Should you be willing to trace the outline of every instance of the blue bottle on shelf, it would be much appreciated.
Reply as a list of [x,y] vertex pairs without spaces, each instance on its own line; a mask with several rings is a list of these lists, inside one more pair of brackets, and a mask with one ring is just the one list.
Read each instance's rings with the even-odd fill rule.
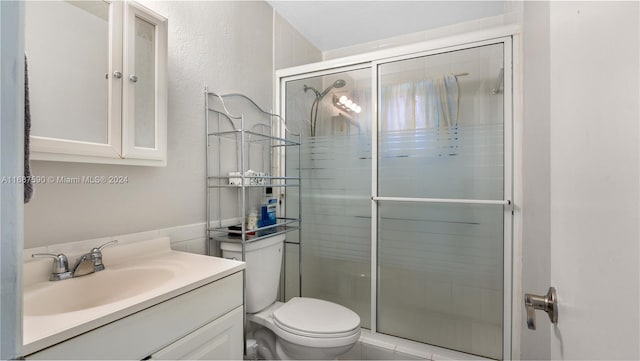
[[[277,224],[277,199],[273,198],[272,189],[271,187],[267,187],[266,190],[265,201],[261,208],[261,213],[259,222],[259,227],[264,227]],[[264,235],[276,232],[276,227],[272,227],[261,231],[259,235]]]

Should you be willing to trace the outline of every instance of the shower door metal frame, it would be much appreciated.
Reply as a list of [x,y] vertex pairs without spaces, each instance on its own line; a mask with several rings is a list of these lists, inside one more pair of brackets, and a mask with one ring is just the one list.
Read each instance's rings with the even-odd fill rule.
[[[283,118],[287,120],[286,113],[286,82],[299,80],[314,77],[318,77],[351,71],[367,69],[371,69],[371,62],[360,62],[360,63],[332,68],[324,68],[312,72],[294,73],[288,76],[279,76],[278,74],[283,71],[287,71],[288,69],[276,71],[276,79],[274,93],[275,104],[275,109],[281,112]],[[300,223],[298,243],[298,279],[299,295],[302,296],[302,265],[303,261],[302,252],[302,223],[303,219],[302,210],[302,195],[300,193],[299,198],[298,205],[300,209],[299,214]],[[279,154],[277,174],[281,176],[285,176],[286,159],[286,149]],[[283,273],[286,278],[286,246],[283,264]],[[286,291],[284,285],[281,289],[282,298],[286,297]],[[285,244],[297,244],[294,242],[287,242],[285,239]],[[286,211],[286,201],[283,210]],[[300,148],[300,158],[301,156],[302,148]]]
[[380,66],[394,62],[419,58],[450,52],[503,43],[504,90],[512,90],[512,36],[462,44],[377,60],[372,62],[372,90],[375,89],[375,100],[372,111],[374,126],[372,126],[372,167],[371,228],[372,236],[371,243],[372,263],[371,276],[372,280],[371,299],[371,322],[372,332],[377,333],[378,291],[378,274],[379,270],[378,253],[378,202],[409,202],[455,204],[503,205],[503,296],[502,355],[512,357],[512,293],[513,285],[512,281],[513,265],[513,218],[514,214],[513,199],[513,179],[514,175],[513,166],[513,91],[503,91],[503,125],[504,129],[503,148],[503,187],[503,199],[454,199],[436,198],[382,197],[378,196],[378,134],[381,122],[377,108],[381,91],[379,82]]
[[[371,334],[377,334],[378,250],[377,209],[379,201],[394,201],[504,205],[503,258],[503,359],[519,358],[520,350],[520,326],[522,318],[517,305],[521,304],[521,242],[522,238],[521,185],[521,134],[522,130],[521,119],[519,74],[521,73],[519,27],[514,25],[484,30],[352,56],[284,69],[276,70],[274,86],[274,100],[276,112],[286,117],[286,82],[295,80],[353,70],[370,68],[371,72],[372,111],[371,128],[372,135],[371,221]],[[379,120],[377,103],[379,99],[378,70],[379,66],[393,61],[403,60],[498,43],[504,44],[503,53],[504,79],[503,105],[504,117],[504,194],[501,200],[382,197],[377,195],[378,159],[378,134]],[[302,263],[301,255],[303,238],[300,233],[299,244],[299,259]],[[299,291],[302,292],[302,266],[300,262]]]

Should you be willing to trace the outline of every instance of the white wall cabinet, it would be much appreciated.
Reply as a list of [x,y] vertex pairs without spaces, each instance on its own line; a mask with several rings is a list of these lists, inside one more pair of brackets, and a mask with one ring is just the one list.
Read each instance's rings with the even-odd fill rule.
[[87,332],[45,349],[26,356],[26,360],[84,360],[99,359],[103,360],[182,359],[210,359],[241,360],[243,356],[243,279],[241,271],[204,286]]
[[42,160],[158,166],[166,166],[167,91],[167,19],[135,2],[93,0],[84,2],[53,1],[49,2],[27,2],[25,8],[25,47],[28,59],[32,130],[31,135],[31,159]]

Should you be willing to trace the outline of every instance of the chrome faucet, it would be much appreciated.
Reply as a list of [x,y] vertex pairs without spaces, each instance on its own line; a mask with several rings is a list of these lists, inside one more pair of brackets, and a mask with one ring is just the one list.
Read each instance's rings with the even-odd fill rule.
[[[119,241],[114,240],[101,245],[102,246],[92,248],[90,252],[83,255],[78,258],[72,272],[73,277],[78,277],[86,275],[92,273],[104,270],[105,268],[102,262],[102,250],[106,247],[110,245],[115,244]],[[92,268],[88,271],[81,273],[78,272],[81,266],[87,262],[92,262]]]
[[[51,257],[54,259],[50,281],[57,281],[77,277],[104,270],[105,267],[102,261],[102,250],[107,246],[118,243],[118,240],[114,240],[97,247],[94,247],[90,252],[83,255],[78,258],[72,270],[70,272],[67,256],[63,254],[57,254],[42,253],[32,254],[32,257]],[[92,268],[89,272],[79,273],[80,267],[87,262],[92,262]]]
[[90,255],[91,257],[91,253],[86,253],[78,258],[73,268],[72,273],[73,277],[77,277],[86,275],[95,272],[95,269],[91,269],[82,273],[79,272],[81,266],[85,264],[87,262],[91,260]]

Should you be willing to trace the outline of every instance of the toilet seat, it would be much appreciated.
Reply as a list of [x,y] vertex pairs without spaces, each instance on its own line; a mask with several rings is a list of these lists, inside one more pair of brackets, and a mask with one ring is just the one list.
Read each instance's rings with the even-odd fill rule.
[[359,330],[360,322],[360,318],[356,313],[345,307],[331,302],[312,298],[308,298],[294,297],[278,309],[273,312],[274,325],[285,331],[296,335],[315,338],[338,338],[351,336]]
[[[330,302],[309,298],[293,298],[284,304],[277,302],[261,312],[247,316],[249,320],[255,322],[269,329],[283,340],[301,346],[323,348],[339,347],[351,345],[358,341],[361,332],[360,327],[360,318],[356,313],[344,307]],[[308,323],[322,315],[322,320],[313,326]],[[313,306],[319,306],[314,310]]]

